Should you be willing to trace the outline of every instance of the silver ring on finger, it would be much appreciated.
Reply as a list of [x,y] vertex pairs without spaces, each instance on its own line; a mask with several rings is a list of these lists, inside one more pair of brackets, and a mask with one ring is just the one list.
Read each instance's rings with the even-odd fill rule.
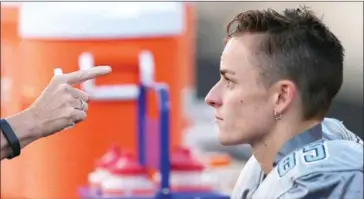
[[79,99],[81,103],[80,110],[84,110],[86,105],[86,101],[85,103],[84,100],[82,100],[81,98]]

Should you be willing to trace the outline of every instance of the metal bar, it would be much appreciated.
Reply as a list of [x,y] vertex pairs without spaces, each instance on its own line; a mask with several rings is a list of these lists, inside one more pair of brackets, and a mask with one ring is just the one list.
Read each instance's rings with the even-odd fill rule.
[[138,154],[139,162],[141,166],[146,166],[146,134],[145,136],[146,131],[146,127],[147,109],[147,88],[145,85],[141,84],[139,87],[138,106],[137,118],[138,132]]
[[159,84],[155,86],[158,97],[160,117],[160,165],[161,185],[160,190],[156,197],[159,198],[168,199],[170,192],[170,181],[169,183],[170,175],[170,163],[169,144],[170,142],[169,137],[170,131],[169,133],[170,125],[170,109],[169,92],[168,85],[164,84]]

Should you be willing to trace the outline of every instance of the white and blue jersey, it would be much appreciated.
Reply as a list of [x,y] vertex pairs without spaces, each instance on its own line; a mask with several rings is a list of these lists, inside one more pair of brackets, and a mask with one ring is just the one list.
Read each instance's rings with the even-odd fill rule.
[[277,155],[274,163],[274,167],[270,173],[264,178],[264,174],[257,160],[252,156],[245,166],[237,182],[232,195],[232,199],[340,199],[363,198],[363,141],[357,136],[348,130],[340,121],[333,119],[325,118],[323,122],[309,130],[298,135],[285,144]]

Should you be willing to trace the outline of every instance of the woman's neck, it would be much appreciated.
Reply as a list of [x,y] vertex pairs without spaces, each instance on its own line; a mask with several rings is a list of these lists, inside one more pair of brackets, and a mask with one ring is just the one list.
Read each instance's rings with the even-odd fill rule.
[[261,167],[265,174],[268,174],[273,168],[273,164],[276,157],[278,153],[285,143],[297,135],[315,126],[321,122],[321,120],[312,120],[301,122],[294,122],[290,121],[278,120],[276,125],[266,136],[252,144],[253,152],[254,156],[259,163]]

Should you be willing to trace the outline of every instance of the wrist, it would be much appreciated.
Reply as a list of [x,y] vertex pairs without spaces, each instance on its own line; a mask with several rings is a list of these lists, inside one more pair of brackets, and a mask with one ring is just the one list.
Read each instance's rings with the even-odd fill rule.
[[15,133],[18,138],[19,139],[21,148],[25,147],[25,146],[41,137],[39,131],[39,127],[37,124],[36,120],[27,109],[13,116],[6,118],[5,118]]

